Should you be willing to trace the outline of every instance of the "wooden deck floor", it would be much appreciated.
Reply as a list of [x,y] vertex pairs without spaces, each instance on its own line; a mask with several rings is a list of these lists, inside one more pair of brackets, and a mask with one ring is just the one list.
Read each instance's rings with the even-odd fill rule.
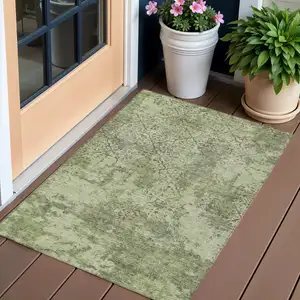
[[[300,182],[300,131],[299,127],[300,115],[294,120],[285,124],[273,126],[277,129],[294,133],[292,140],[239,225],[222,251],[217,260],[193,296],[191,300],[300,300],[300,284],[299,280],[300,268],[300,196],[299,192]],[[146,298],[99,278],[13,242],[0,237],[0,300],[115,300],[142,300]],[[211,77],[206,94],[200,98],[192,101],[196,104],[206,106],[238,117],[247,118],[240,104],[240,100],[243,90],[240,86],[229,84]],[[168,94],[164,78],[161,70],[157,70],[143,79],[140,83],[138,90],[133,93],[125,101],[94,128],[60,160],[48,170],[25,192],[11,205],[4,210],[0,212],[0,221],[6,215],[69,157],[83,143],[92,135],[110,118],[133,98],[140,89],[148,89],[159,93]]]

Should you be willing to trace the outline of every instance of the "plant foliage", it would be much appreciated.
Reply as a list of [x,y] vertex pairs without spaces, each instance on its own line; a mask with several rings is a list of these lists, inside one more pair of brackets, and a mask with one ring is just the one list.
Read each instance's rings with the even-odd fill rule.
[[[216,12],[211,6],[206,6],[206,2],[202,0],[187,0],[181,1],[183,4],[179,4],[180,1],[172,0],[165,0],[159,5],[158,10],[158,15],[161,17],[164,24],[173,29],[178,31],[189,32],[202,32],[210,29],[214,27],[219,23],[223,23],[223,16],[220,12],[216,13]],[[196,3],[202,5],[203,10],[198,12],[192,11],[191,6]],[[179,15],[174,15],[171,11],[173,5],[179,6],[182,10]],[[154,2],[157,6],[157,2],[153,1],[148,2]]]
[[237,70],[241,70],[243,75],[248,75],[251,81],[256,76],[267,71],[269,75],[269,79],[273,81],[274,90],[277,95],[284,85],[289,85],[293,79],[299,83],[300,81],[300,9],[292,12],[289,9],[281,10],[273,3],[273,8],[265,7],[260,10],[252,7],[253,15],[245,19],[241,19],[231,23],[232,27],[232,32],[224,36],[221,40],[231,42],[227,56],[231,67],[230,71],[233,72]]

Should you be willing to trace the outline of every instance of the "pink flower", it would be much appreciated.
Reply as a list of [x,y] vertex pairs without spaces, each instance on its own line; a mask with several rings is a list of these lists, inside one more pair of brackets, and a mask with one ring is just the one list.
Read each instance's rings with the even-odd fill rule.
[[153,15],[151,14],[156,14],[158,10],[157,7],[157,2],[153,1],[149,1],[148,5],[145,6],[147,7],[145,7],[147,11],[148,12],[146,12],[148,16]]
[[220,10],[213,18],[213,19],[217,24],[224,23],[224,21],[223,16],[224,18],[223,14],[220,13]]
[[178,6],[184,5],[185,1],[186,0],[175,0],[175,4]]
[[170,13],[173,14],[176,18],[178,15],[182,15],[183,13],[183,7],[178,5],[174,3],[174,4],[171,5],[171,8]]
[[198,13],[203,14],[204,10],[205,12],[207,8],[206,5],[205,7],[206,1],[200,0],[196,1],[198,2],[194,1],[190,7],[190,9],[191,9],[193,13]]

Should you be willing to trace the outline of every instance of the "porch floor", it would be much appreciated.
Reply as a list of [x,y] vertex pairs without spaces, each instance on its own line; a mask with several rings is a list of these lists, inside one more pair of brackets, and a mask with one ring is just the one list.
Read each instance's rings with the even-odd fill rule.
[[[300,187],[300,131],[299,126],[300,114],[295,119],[287,123],[273,126],[277,129],[294,133],[293,138],[271,174],[227,244],[222,251],[216,262],[194,295],[192,300],[288,300],[300,300],[300,285],[299,281],[300,265],[300,220],[299,216],[300,208],[300,195],[297,195]],[[6,239],[0,237],[0,300],[82,300],[141,300],[146,298],[99,278]],[[158,68],[141,81],[138,88],[65,155],[40,177],[13,203],[0,213],[0,220],[4,218],[7,214],[65,161],[71,154],[135,96],[142,89],[147,89],[159,93],[168,94],[162,68]],[[212,77],[209,82],[206,94],[198,99],[191,101],[196,104],[204,106],[239,117],[249,119],[245,114],[240,104],[243,87]]]

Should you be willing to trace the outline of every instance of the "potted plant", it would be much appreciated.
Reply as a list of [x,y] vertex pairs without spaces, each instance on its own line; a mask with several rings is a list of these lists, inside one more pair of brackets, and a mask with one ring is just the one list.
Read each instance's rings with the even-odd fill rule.
[[150,1],[146,7],[148,16],[157,13],[160,17],[161,32],[160,36],[163,48],[168,90],[173,95],[180,98],[190,99],[199,97],[205,93],[210,69],[215,47],[218,41],[218,31],[220,23],[224,23],[223,16],[220,12],[216,13],[214,9],[206,5],[206,1],[200,0],[195,1],[189,0],[165,0],[159,7],[155,1]]
[[280,10],[274,3],[272,8],[264,7],[260,10],[253,7],[253,15],[249,17],[230,23],[233,27],[231,32],[222,38],[222,40],[231,42],[228,53],[229,63],[231,67],[230,71],[240,70],[245,77],[245,94],[242,98],[242,104],[247,114],[260,121],[267,123],[281,123],[286,122],[294,118],[299,111],[300,77],[300,10],[292,12],[288,9]]

